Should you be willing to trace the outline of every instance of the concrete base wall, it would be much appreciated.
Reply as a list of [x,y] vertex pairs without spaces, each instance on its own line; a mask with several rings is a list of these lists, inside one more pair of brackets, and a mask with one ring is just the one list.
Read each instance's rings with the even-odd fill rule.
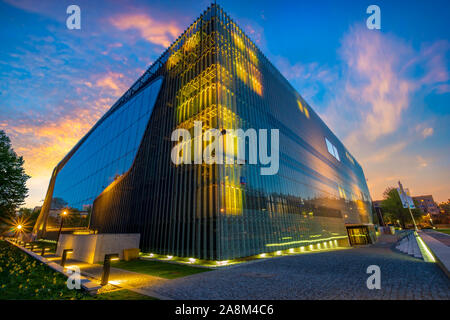
[[61,234],[61,235],[56,252],[56,255],[61,256],[64,249],[73,249],[73,252],[70,256],[70,258],[89,263],[93,263],[103,261],[105,254],[111,254],[118,253],[121,260],[124,258],[123,249],[139,248],[140,234],[90,234],[86,235],[80,234],[81,235],[69,234]]

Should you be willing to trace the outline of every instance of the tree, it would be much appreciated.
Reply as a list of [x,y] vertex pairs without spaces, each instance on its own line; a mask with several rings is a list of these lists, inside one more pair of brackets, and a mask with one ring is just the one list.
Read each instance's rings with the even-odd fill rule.
[[23,157],[17,155],[12,148],[10,140],[3,130],[0,130],[0,218],[7,218],[14,214],[15,210],[24,203],[24,200],[28,193],[28,190],[26,186],[26,182],[30,177],[25,172],[23,166],[24,162]]
[[446,202],[443,202],[439,204],[439,208],[441,212],[441,213],[446,214],[450,214],[450,201]]
[[27,222],[30,226],[34,226],[35,223],[40,213],[40,210],[35,210],[27,208],[20,208],[18,213],[18,217],[22,219],[23,221],[27,221]]
[[[383,193],[384,199],[381,204],[383,215],[384,220],[393,223],[399,222],[403,229],[407,224],[413,224],[410,213],[409,214],[409,209],[403,207],[401,200],[396,188],[392,187],[388,187]],[[412,213],[416,222],[421,216],[421,212],[417,209],[411,209]]]

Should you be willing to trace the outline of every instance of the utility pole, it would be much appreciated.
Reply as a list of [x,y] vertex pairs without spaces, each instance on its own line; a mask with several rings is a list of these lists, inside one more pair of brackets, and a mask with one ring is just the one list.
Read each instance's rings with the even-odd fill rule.
[[406,193],[400,181],[398,181],[399,188],[397,189],[404,208],[408,208],[415,228],[415,231],[419,230],[418,229],[414,218],[411,209],[411,205],[414,209],[414,204],[411,197]]

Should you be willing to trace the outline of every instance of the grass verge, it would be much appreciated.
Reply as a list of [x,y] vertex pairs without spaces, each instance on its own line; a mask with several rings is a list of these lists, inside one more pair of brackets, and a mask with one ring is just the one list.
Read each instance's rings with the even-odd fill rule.
[[0,241],[0,300],[102,300],[155,299],[127,290],[120,290],[92,296],[82,290],[71,290],[67,288],[66,282],[67,278],[63,275],[51,269],[44,264],[34,259],[16,247],[4,241]]
[[199,268],[191,266],[185,265],[175,264],[157,261],[152,261],[137,259],[138,260],[124,261],[120,261],[112,263],[112,267],[145,274],[159,277],[169,279],[173,279],[190,275],[199,273],[204,272],[210,271],[212,269],[203,268]]
[[450,229],[437,229],[434,231],[436,231],[448,234],[450,235]]

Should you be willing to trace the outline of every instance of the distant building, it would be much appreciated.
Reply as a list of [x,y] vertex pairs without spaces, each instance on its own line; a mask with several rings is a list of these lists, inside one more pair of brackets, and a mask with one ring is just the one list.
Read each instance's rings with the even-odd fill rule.
[[382,201],[384,200],[374,200],[376,201],[372,201],[373,206],[373,210],[378,218],[378,223],[380,226],[384,226],[385,224],[383,219],[382,210]]
[[35,206],[33,210],[33,213],[37,212],[41,210],[41,206]]
[[412,198],[417,202],[418,208],[419,209],[426,215],[428,214],[436,216],[440,214],[440,210],[438,206],[435,202],[432,196],[433,195],[426,195],[422,196],[416,196]]

